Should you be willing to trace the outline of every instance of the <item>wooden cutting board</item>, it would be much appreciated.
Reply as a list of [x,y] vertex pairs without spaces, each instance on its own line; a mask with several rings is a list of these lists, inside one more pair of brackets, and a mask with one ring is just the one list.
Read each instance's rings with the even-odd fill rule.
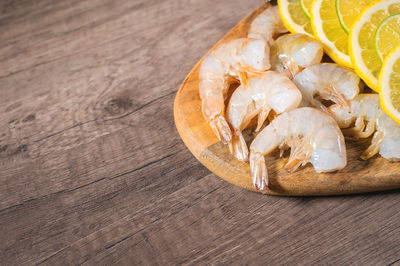
[[[283,168],[286,162],[285,158],[279,158],[279,152],[266,156],[266,161],[270,179],[270,187],[266,194],[283,195],[329,195],[359,193],[396,189],[400,188],[400,162],[394,164],[377,155],[366,162],[359,158],[363,150],[369,146],[370,139],[358,141],[346,139],[348,163],[344,169],[333,173],[316,173],[310,163],[292,173]],[[194,67],[185,79],[176,95],[174,106],[174,115],[176,126],[181,137],[186,145],[196,158],[211,171],[220,177],[233,184],[251,190],[256,191],[253,187],[251,179],[249,164],[236,159],[230,154],[228,146],[219,142],[202,116],[200,100],[198,90],[198,75],[201,59]],[[215,49],[219,44],[233,39],[247,36],[247,32],[252,19],[266,8],[266,4],[262,4],[225,35],[211,50]],[[244,132],[245,138],[250,141],[254,132],[250,129]]]

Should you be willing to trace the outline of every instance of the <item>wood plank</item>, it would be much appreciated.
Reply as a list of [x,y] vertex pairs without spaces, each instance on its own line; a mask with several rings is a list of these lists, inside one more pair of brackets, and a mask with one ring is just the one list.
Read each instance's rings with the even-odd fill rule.
[[[142,264],[162,264],[167,261],[174,261],[181,264],[200,264],[204,263],[243,264],[254,258],[252,263],[294,264],[300,261],[305,265],[323,263],[333,259],[338,263],[347,263],[351,261],[357,261],[364,265],[387,264],[397,259],[395,253],[400,251],[394,236],[400,234],[400,229],[394,221],[383,228],[375,225],[389,220],[394,215],[379,209],[379,218],[374,223],[368,222],[370,211],[362,211],[353,213],[350,207],[356,202],[364,202],[361,207],[377,209],[383,199],[392,200],[396,193],[377,194],[351,197],[317,198],[284,198],[268,197],[236,188],[230,189],[228,184],[209,175],[190,185],[154,203],[150,204],[132,216],[127,216],[99,232],[77,242],[46,260],[45,264],[52,265],[57,262],[75,261],[92,265],[101,263],[112,264],[125,264],[131,262]],[[389,207],[397,214],[398,204],[392,202]],[[357,246],[361,246],[367,250],[362,252],[353,250]],[[318,249],[326,250],[326,254],[316,253]]]

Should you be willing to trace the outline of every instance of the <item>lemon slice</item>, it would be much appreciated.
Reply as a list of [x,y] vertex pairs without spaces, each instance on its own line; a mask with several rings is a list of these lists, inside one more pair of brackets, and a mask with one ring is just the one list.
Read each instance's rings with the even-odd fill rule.
[[313,0],[300,0],[300,2],[301,8],[306,16],[309,20],[311,19],[310,14],[311,7],[312,1]]
[[[375,46],[375,33],[383,21],[390,16],[400,13],[400,0],[380,0],[372,3],[365,8],[351,28],[349,36],[349,52],[351,60],[357,74],[366,82],[368,86],[377,91],[379,91],[378,82],[378,77],[382,64]],[[390,41],[392,37],[382,31],[382,34],[378,34],[379,42],[378,47],[387,47],[384,43]]]
[[328,55],[337,63],[348,67],[352,67],[352,66],[348,52],[348,36],[342,27],[336,13],[335,8],[335,0],[315,0],[312,2],[311,13],[311,24],[314,34],[324,45],[325,50]]
[[341,26],[346,33],[349,34],[350,30],[351,27],[354,22],[356,17],[361,13],[362,9],[372,2],[374,1],[372,0],[335,0],[335,6],[337,15]]
[[400,124],[400,45],[387,55],[383,63],[382,70],[379,76],[379,84],[381,89],[380,94],[380,100],[382,108],[393,120]]
[[378,55],[382,63],[388,53],[395,47],[400,44],[400,14],[396,14],[388,17],[381,22],[377,29],[375,33],[375,48]]
[[[288,30],[293,33],[303,33],[312,36],[312,31],[309,19],[303,10],[302,5],[300,0],[278,0],[279,12],[282,19],[283,23]],[[305,3],[303,7],[305,9]]]

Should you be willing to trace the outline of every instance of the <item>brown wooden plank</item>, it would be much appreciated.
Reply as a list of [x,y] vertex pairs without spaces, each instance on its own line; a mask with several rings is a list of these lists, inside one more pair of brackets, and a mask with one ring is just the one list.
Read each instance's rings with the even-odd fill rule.
[[[60,262],[76,261],[93,265],[104,263],[108,264],[119,263],[123,264],[134,261],[140,264],[162,264],[167,261],[174,261],[185,264],[218,263],[235,263],[240,264],[251,261],[278,264],[295,263],[301,261],[305,265],[322,263],[334,258],[337,263],[345,263],[356,260],[362,264],[387,264],[397,258],[388,252],[400,252],[396,239],[391,235],[400,233],[398,225],[394,222],[383,228],[376,227],[375,223],[369,222],[368,211],[361,211],[355,215],[349,209],[356,202],[364,201],[363,207],[372,204],[375,209],[381,199],[395,197],[396,193],[380,194],[350,197],[320,198],[283,198],[267,197],[235,188],[229,189],[229,185],[210,175],[142,209],[132,216],[128,216],[92,235],[55,254],[43,263],[50,265]],[[377,223],[384,222],[394,215],[379,209]],[[368,252],[353,250],[355,246],[367,247]],[[390,206],[395,213],[399,205],[393,202]],[[326,254],[317,252],[318,249],[326,250]],[[354,238],[348,239],[350,233]]]
[[[350,197],[316,198],[293,198],[267,197],[237,188],[213,175],[196,160],[185,147],[174,126],[173,103],[176,91],[186,75],[205,52],[244,16],[259,5],[260,1],[186,1],[180,0],[158,1],[113,1],[99,0],[93,1],[7,0],[0,3],[0,265],[103,263],[135,264],[199,264],[233,262],[291,262],[318,263],[350,261],[364,263],[389,263],[399,258],[398,241],[398,193],[390,193]],[[270,249],[265,249],[267,243],[272,243]]]

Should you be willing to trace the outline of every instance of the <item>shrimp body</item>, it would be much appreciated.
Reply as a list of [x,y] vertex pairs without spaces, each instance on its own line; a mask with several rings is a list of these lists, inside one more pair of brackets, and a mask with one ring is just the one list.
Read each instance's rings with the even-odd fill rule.
[[280,17],[279,12],[278,6],[273,6],[268,4],[267,8],[255,18],[251,24],[248,35],[249,38],[259,39],[263,39],[267,41],[270,46],[273,42],[274,36],[283,33],[288,32],[284,25]]
[[314,39],[304,34],[287,34],[278,38],[271,47],[271,61],[272,69],[286,75],[292,79],[300,70],[309,66],[320,63],[323,55],[323,47],[321,43]]
[[[336,104],[329,107],[331,113],[341,128],[347,128],[343,130],[345,135],[349,135],[358,138],[366,138],[373,134],[374,134],[370,146],[365,150],[361,156],[362,159],[367,160],[379,152],[381,156],[392,161],[400,161],[400,126],[395,122],[381,109],[378,94],[360,94],[350,101],[350,105],[349,108],[344,108]],[[354,127],[348,128],[354,123],[356,123]]]
[[260,129],[272,108],[277,114],[291,110],[297,107],[301,101],[301,94],[293,82],[286,76],[273,71],[268,71],[261,76],[249,79],[247,88],[241,86],[236,89],[232,95],[227,108],[227,118],[233,129],[233,136],[229,144],[231,152],[238,160],[248,161],[248,149],[243,137],[241,131],[245,129],[253,118],[258,115],[258,123],[256,131]]
[[308,107],[303,107],[282,114],[276,118],[265,128],[259,133],[250,146],[250,167],[254,185],[256,189],[265,190],[268,186],[268,175],[265,163],[264,155],[268,154],[278,147],[283,150],[290,146],[291,152],[289,160],[286,166],[295,170],[300,166],[310,162],[314,167],[317,172],[330,172],[344,168],[347,162],[345,144],[343,135],[334,119],[327,114],[316,109]]
[[245,38],[241,38],[222,44],[204,58],[201,64],[199,74],[199,92],[202,103],[202,112],[205,119],[212,129],[215,134],[222,142],[226,143],[230,141],[232,136],[229,126],[225,118],[225,108],[224,101],[231,82],[233,78],[239,79],[245,86],[248,77],[251,76],[259,75],[270,68],[269,59],[269,47],[264,40],[260,40]]
[[302,93],[303,99],[302,106],[309,106],[311,105],[325,111],[329,110],[315,97],[318,96],[325,100],[329,100],[344,106],[348,106],[348,100],[352,99],[359,94],[361,87],[360,79],[354,71],[349,68],[344,67],[331,63],[321,63],[306,68],[299,73],[294,78],[294,82]]

